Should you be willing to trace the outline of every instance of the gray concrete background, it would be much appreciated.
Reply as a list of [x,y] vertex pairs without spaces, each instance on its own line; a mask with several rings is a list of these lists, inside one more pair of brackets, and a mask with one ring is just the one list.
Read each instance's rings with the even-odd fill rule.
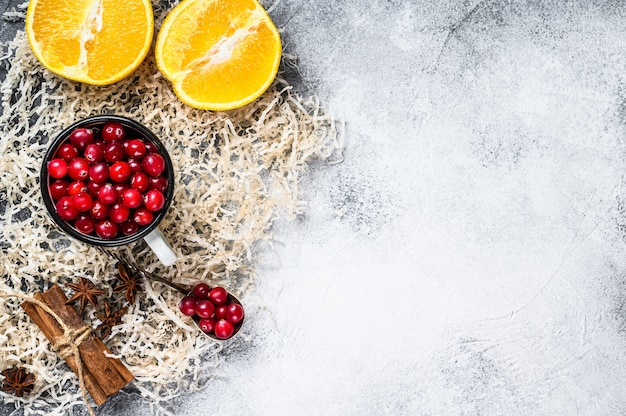
[[[262,254],[253,301],[267,306],[267,314],[255,319],[256,343],[228,354],[222,374],[206,392],[188,395],[171,404],[176,415],[626,415],[626,275],[624,197],[623,193],[626,126],[626,7],[622,1],[433,1],[283,0],[267,7],[281,31],[286,52],[299,56],[301,76],[292,76],[300,91],[317,94],[328,111],[346,122],[345,162],[332,166],[316,163],[303,183],[305,199],[311,204],[307,216],[294,223],[280,223],[276,228],[277,250]],[[101,407],[99,414],[150,414],[146,404],[122,395]],[[4,23],[0,35],[6,40],[20,24]]]

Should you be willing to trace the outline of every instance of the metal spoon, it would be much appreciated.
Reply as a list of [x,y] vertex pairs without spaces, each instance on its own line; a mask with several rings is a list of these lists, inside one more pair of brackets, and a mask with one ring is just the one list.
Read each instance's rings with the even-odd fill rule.
[[[132,273],[141,275],[145,279],[157,281],[179,292],[184,296],[188,296],[192,295],[193,291],[192,289],[183,287],[168,280],[156,274],[147,271],[137,264],[136,260],[126,260],[114,253],[102,247],[98,247],[102,252],[113,258],[126,269]],[[194,315],[192,318],[196,326],[200,329],[201,333],[215,340],[223,341],[223,339],[217,338],[214,334],[204,332],[200,327],[199,322],[200,318]],[[229,291],[228,296],[228,302],[242,305],[238,298],[232,295]],[[242,326],[245,316],[243,320],[234,325],[234,332],[230,339],[239,331]]]

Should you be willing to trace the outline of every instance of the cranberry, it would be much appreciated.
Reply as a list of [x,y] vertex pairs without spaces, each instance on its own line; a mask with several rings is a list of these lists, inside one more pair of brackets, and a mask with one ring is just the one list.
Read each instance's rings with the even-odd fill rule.
[[132,172],[135,173],[141,172],[141,162],[136,159],[132,158],[128,158],[127,161]]
[[67,193],[69,196],[73,196],[79,193],[88,192],[88,189],[86,183],[82,181],[73,181],[68,185],[67,189]]
[[141,172],[137,172],[132,175],[130,182],[131,187],[135,189],[140,192],[146,192],[149,188],[150,183],[149,178],[146,174]]
[[164,194],[157,190],[149,190],[144,197],[144,201],[145,207],[149,210],[154,212],[159,211],[163,207],[165,203],[165,199]]
[[167,189],[168,183],[167,178],[163,176],[160,176],[156,177],[150,177],[149,180],[149,189],[155,189],[160,191],[163,193],[165,193]]
[[215,315],[216,319],[226,319],[227,313],[226,314],[227,308],[227,306],[225,305],[220,305],[215,307]]
[[214,314],[215,310],[215,305],[208,299],[202,299],[197,301],[195,309],[195,313],[201,318],[209,318]]
[[158,153],[158,150],[155,144],[148,140],[147,139],[144,143],[146,147],[146,154],[153,153]]
[[83,156],[89,164],[94,164],[100,162],[104,159],[104,145],[100,142],[92,143],[87,146],[84,151]]
[[113,186],[114,185],[109,184],[105,184],[99,191],[98,198],[104,203],[108,205],[112,204],[117,201],[118,195],[116,191]]
[[114,223],[109,220],[105,220],[97,223],[95,230],[98,236],[104,239],[110,239],[114,238],[117,234],[118,229],[118,225]]
[[149,225],[154,219],[154,214],[150,211],[144,208],[138,208],[135,212],[133,218],[134,221],[138,224],[144,226]]
[[137,208],[142,205],[143,199],[141,193],[136,189],[129,188],[123,191],[122,195],[122,202],[126,207],[131,208]]
[[62,144],[59,148],[57,152],[57,156],[63,159],[67,162],[71,161],[73,159],[79,156],[79,154],[78,149],[72,144],[67,142]]
[[118,182],[126,182],[130,177],[132,172],[127,162],[119,161],[111,165],[109,169],[109,176],[113,181]]
[[126,133],[124,127],[120,124],[115,122],[111,122],[104,125],[101,132],[102,138],[107,142],[118,142],[122,141],[125,137]]
[[92,205],[91,212],[90,210],[92,217],[98,220],[103,220],[109,217],[109,206],[100,200],[95,200]]
[[78,128],[73,131],[69,136],[69,140],[78,150],[82,151],[86,148],[88,144],[92,143],[94,140],[94,133],[92,129],[82,128]]
[[198,325],[203,332],[206,333],[212,333],[214,330],[216,321],[212,318],[203,318],[198,321]]
[[109,210],[109,218],[114,222],[119,224],[125,222],[128,218],[130,214],[130,210],[122,204],[118,202],[112,205]]
[[206,299],[210,290],[210,286],[208,284],[204,283],[199,283],[194,287],[193,292],[194,297],[198,299]]
[[92,181],[99,183],[104,183],[109,177],[109,168],[107,164],[103,162],[97,163],[92,166],[89,171],[89,176]]
[[122,182],[124,183],[114,183],[113,186],[117,194],[118,200],[121,200],[122,197],[124,192],[128,189],[130,189],[130,187],[127,182]]
[[68,172],[68,165],[63,159],[59,158],[54,158],[48,162],[48,169],[49,175],[55,178],[59,179],[64,177]]
[[76,219],[74,223],[74,227],[80,232],[87,235],[92,234],[95,230],[96,224],[96,220],[88,214],[82,213]]
[[179,302],[178,306],[180,310],[184,315],[191,316],[195,315],[196,299],[190,296],[186,296]]
[[88,211],[92,208],[93,200],[91,196],[86,192],[81,192],[73,196],[73,201],[74,205],[78,211],[83,212]]
[[123,145],[119,142],[112,142],[105,145],[104,151],[104,157],[107,162],[113,163],[125,159],[125,154]]
[[135,158],[142,158],[146,153],[146,145],[142,140],[138,139],[132,139],[124,142],[124,146],[125,150],[127,156]]
[[89,171],[90,167],[87,161],[83,158],[74,158],[68,165],[68,172],[70,177],[75,180],[86,180],[89,176]]
[[121,224],[120,225],[120,230],[123,234],[127,236],[135,234],[139,229],[139,225],[136,222],[132,221],[126,221]]
[[159,154],[155,153],[149,153],[143,158],[141,166],[143,171],[150,176],[156,177],[160,175],[165,169],[165,161],[163,157]]
[[67,221],[72,220],[77,217],[79,213],[78,209],[74,205],[73,198],[69,196],[65,196],[57,201],[56,206],[57,213],[62,219]]
[[226,319],[232,323],[236,324],[241,321],[244,317],[244,312],[243,307],[239,304],[235,303],[231,303],[231,304],[227,306],[226,313]]
[[50,195],[54,200],[58,200],[63,197],[67,195],[68,186],[69,186],[68,182],[64,180],[56,180],[50,184],[49,191]]
[[105,183],[99,183],[92,180],[87,182],[87,188],[89,193],[94,199],[98,198],[98,194],[100,189],[104,184]]
[[212,289],[211,289],[208,296],[211,301],[213,301],[213,303],[217,305],[221,305],[225,304],[228,300],[228,294],[226,290],[222,287],[217,286]]
[[214,333],[217,338],[222,339],[227,339],[231,337],[234,333],[234,327],[232,323],[224,319],[220,319],[215,325],[214,329]]

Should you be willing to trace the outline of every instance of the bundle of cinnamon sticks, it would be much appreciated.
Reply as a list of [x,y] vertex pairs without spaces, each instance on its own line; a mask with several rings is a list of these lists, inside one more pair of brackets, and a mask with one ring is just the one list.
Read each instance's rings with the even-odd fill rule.
[[[111,396],[115,394],[132,380],[134,376],[124,365],[120,360],[110,357],[111,352],[97,336],[89,334],[79,343],[78,348],[82,364],[84,385],[98,406],[102,404]],[[85,328],[85,324],[73,305],[65,305],[68,299],[59,286],[55,285],[45,292],[33,294],[33,298],[46,304],[65,324],[69,329],[78,330]],[[25,301],[21,306],[41,330],[53,346],[64,336],[65,332],[58,323],[56,319],[35,303]],[[75,374],[79,374],[77,359],[74,355],[68,354],[62,357]]]

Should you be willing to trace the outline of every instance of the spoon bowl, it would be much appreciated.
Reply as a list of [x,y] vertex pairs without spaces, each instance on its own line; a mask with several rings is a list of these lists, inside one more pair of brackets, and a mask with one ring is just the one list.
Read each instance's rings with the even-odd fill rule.
[[[117,260],[119,264],[127,271],[131,271],[142,276],[145,279],[157,281],[175,290],[184,296],[193,296],[193,288],[184,287],[170,281],[154,273],[149,272],[145,270],[133,261],[132,263],[124,260],[116,254],[100,247],[101,251]],[[194,315],[192,318],[195,324],[202,334],[212,339],[220,341],[226,341],[224,339],[219,338],[212,333],[207,333],[202,330],[199,323],[200,318]],[[233,334],[228,339],[234,337],[241,328],[245,319],[245,314],[243,319],[237,323],[233,324],[234,330]],[[243,306],[239,299],[228,291],[228,299],[227,303],[234,303]]]
[[[166,285],[182,294],[184,296],[193,296],[193,288],[189,288],[183,287],[153,273],[142,270],[138,270],[139,275],[140,273],[145,279],[154,280]],[[213,339],[221,341],[226,341],[223,339],[219,338],[212,333],[207,333],[202,330],[199,323],[200,319],[196,314],[192,318],[193,322],[203,334]],[[241,301],[235,296],[228,291],[227,305],[232,303],[237,304],[243,307]],[[243,319],[237,323],[233,324],[234,330],[233,335],[227,339],[231,339],[241,328],[245,319],[245,314]]]

